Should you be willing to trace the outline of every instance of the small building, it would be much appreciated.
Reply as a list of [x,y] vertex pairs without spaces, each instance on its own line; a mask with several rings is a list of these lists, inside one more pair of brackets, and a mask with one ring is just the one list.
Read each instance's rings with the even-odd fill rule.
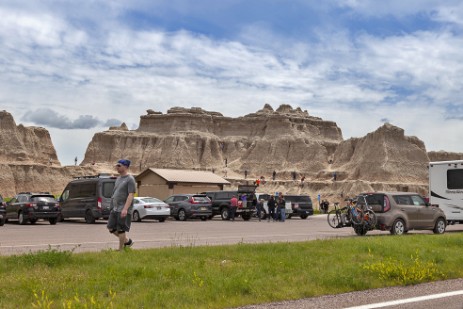
[[224,185],[229,185],[230,183],[221,177],[211,172],[205,171],[171,169],[163,169],[149,168],[140,173],[135,178],[137,182],[138,191],[138,196],[152,196],[160,199],[164,199],[173,194],[198,193],[208,191],[214,191],[223,190]]

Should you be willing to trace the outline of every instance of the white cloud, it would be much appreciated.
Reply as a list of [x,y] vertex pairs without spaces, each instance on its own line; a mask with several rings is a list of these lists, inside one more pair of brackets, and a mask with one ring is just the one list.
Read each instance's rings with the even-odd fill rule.
[[[306,109],[313,115],[336,121],[344,132],[344,137],[362,136],[380,126],[384,118],[405,129],[407,135],[415,135],[424,140],[428,149],[463,151],[458,141],[462,137],[453,128],[461,126],[456,118],[446,122],[446,104],[458,104],[463,95],[462,38],[447,27],[431,30],[379,37],[362,32],[353,34],[349,29],[317,28],[314,32],[318,38],[314,41],[274,33],[264,24],[255,23],[242,27],[235,39],[220,39],[187,31],[168,32],[155,28],[138,30],[131,29],[120,20],[127,2],[85,2],[81,10],[66,11],[62,5],[55,9],[45,7],[21,9],[0,5],[0,85],[0,105],[14,114],[17,123],[26,112],[48,107],[58,116],[65,115],[60,122],[72,122],[86,114],[100,120],[115,118],[125,122],[131,128],[136,127],[140,116],[149,108],[165,112],[171,106],[198,106],[230,116],[240,116],[260,109],[266,102],[276,107],[285,102]],[[52,129],[52,137],[63,164],[72,164],[76,154],[81,158],[89,142],[81,139],[105,128],[99,120],[100,126],[85,133]],[[345,1],[346,5],[355,9],[357,14],[374,15],[383,12],[377,1]],[[434,18],[456,23],[461,13],[436,5]],[[393,2],[388,12],[401,16],[414,12],[411,5]],[[97,10],[102,6],[109,12],[98,22]],[[437,132],[444,132],[447,138],[443,140]]]

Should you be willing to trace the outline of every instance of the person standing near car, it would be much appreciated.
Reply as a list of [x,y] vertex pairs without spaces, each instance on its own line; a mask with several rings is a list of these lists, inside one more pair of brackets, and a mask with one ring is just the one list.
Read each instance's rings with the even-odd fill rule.
[[229,216],[230,220],[234,221],[235,220],[235,216],[236,210],[238,206],[238,200],[236,196],[234,195],[233,195],[230,201],[230,211]]
[[277,212],[278,212],[280,216],[280,220],[281,222],[285,222],[286,213],[286,209],[285,208],[286,202],[283,197],[282,193],[280,191],[278,198],[277,204],[278,208]]
[[273,195],[271,195],[267,203],[268,209],[268,221],[269,223],[271,218],[274,222],[275,220],[275,209],[276,203]]
[[128,173],[131,161],[126,159],[121,159],[116,164],[116,169],[120,176],[116,180],[112,196],[111,197],[111,210],[107,225],[109,232],[115,235],[119,240],[119,250],[121,251],[126,247],[131,247],[133,243],[132,239],[128,238],[126,234],[130,231],[131,221],[131,212],[133,205],[133,200],[136,189],[136,182],[133,176]]

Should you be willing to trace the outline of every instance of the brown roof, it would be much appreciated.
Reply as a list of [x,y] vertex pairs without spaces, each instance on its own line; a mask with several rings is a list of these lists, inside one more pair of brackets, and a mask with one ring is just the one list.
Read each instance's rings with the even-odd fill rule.
[[174,169],[163,169],[149,168],[138,175],[136,178],[140,177],[149,171],[153,172],[169,182],[178,182],[197,183],[220,184],[229,184],[229,182],[221,177],[211,172],[207,171],[186,170]]

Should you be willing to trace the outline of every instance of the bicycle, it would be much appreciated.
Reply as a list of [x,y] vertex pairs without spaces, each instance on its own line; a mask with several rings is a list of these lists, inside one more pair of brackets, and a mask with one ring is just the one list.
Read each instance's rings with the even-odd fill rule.
[[328,212],[327,220],[329,225],[333,228],[340,228],[344,227],[351,226],[351,215],[349,206],[346,206],[342,208],[339,208],[339,203],[335,201],[334,206],[334,210]]
[[356,234],[360,236],[364,236],[367,232],[375,228],[377,223],[377,219],[376,215],[370,206],[369,206],[365,196],[358,196],[357,199],[357,205],[360,205],[355,207],[355,211],[356,215],[357,215],[353,221],[353,227]]

